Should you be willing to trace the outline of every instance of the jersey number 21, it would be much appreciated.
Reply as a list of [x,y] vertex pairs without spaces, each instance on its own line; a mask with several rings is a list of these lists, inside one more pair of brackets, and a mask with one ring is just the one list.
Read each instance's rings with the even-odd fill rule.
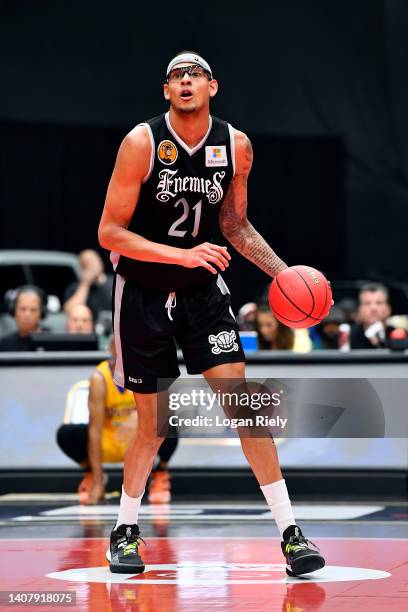
[[[185,198],[181,198],[175,202],[174,207],[176,208],[182,205],[182,213],[180,217],[172,224],[168,232],[168,235],[176,237],[184,237],[188,230],[176,229],[181,225],[188,219],[190,212],[190,208],[188,203]],[[195,239],[198,233],[201,217],[202,203],[201,199],[192,209],[194,212],[194,225],[191,234]]]

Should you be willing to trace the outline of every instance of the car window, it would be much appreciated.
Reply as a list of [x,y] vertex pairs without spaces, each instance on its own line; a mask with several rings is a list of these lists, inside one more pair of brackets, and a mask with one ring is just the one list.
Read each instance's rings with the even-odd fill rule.
[[57,295],[61,302],[62,303],[65,290],[69,284],[77,281],[77,277],[73,268],[69,266],[53,265],[45,265],[30,265],[30,269],[33,283],[45,290],[47,294]]
[[20,263],[16,265],[4,265],[0,266],[0,312],[3,313],[8,310],[6,304],[4,300],[5,293],[9,290],[18,287],[27,283],[27,280],[24,273],[24,269]]

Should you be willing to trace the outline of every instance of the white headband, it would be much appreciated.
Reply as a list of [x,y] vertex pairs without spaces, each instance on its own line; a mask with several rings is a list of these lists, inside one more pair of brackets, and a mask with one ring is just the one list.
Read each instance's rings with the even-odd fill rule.
[[188,62],[192,64],[196,64],[200,66],[209,72],[212,79],[212,71],[209,65],[203,58],[196,54],[192,53],[182,53],[174,57],[170,62],[167,68],[166,77],[172,69],[179,63],[184,63]]

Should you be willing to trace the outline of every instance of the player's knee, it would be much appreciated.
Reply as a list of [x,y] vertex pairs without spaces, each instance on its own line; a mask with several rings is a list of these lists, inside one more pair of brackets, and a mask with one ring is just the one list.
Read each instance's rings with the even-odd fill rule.
[[150,456],[152,458],[156,456],[164,438],[160,438],[155,434],[147,434],[145,431],[142,435],[140,431],[139,431],[133,440],[131,444],[129,444],[125,452],[124,460],[131,458],[135,452],[138,456],[141,454],[146,457]]
[[140,445],[141,442],[144,446],[155,447],[159,447],[163,441],[163,437],[159,435],[156,422],[151,422],[143,424],[138,423],[137,438]]
[[62,424],[58,429],[56,433],[56,441],[60,449],[65,452],[65,450],[67,446],[67,442],[70,437],[69,434],[69,425],[65,424]]
[[231,369],[233,373],[233,378],[243,379],[245,375],[245,364],[241,362],[237,362],[239,363],[235,363],[231,364]]

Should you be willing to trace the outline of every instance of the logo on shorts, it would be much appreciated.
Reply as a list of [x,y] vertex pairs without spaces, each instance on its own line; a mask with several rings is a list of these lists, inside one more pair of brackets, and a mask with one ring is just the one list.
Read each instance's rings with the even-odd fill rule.
[[134,378],[130,376],[128,376],[129,383],[130,382],[137,383],[139,384],[143,382],[143,380],[139,378]]
[[160,161],[166,165],[170,165],[174,163],[177,159],[178,155],[178,151],[174,143],[168,140],[164,140],[159,143],[157,151]]
[[226,331],[222,331],[215,335],[211,334],[208,338],[209,342],[214,345],[211,350],[213,354],[220,354],[221,352],[225,352],[238,351],[239,348],[237,342],[235,342],[236,338],[236,333],[233,329],[231,332]]

